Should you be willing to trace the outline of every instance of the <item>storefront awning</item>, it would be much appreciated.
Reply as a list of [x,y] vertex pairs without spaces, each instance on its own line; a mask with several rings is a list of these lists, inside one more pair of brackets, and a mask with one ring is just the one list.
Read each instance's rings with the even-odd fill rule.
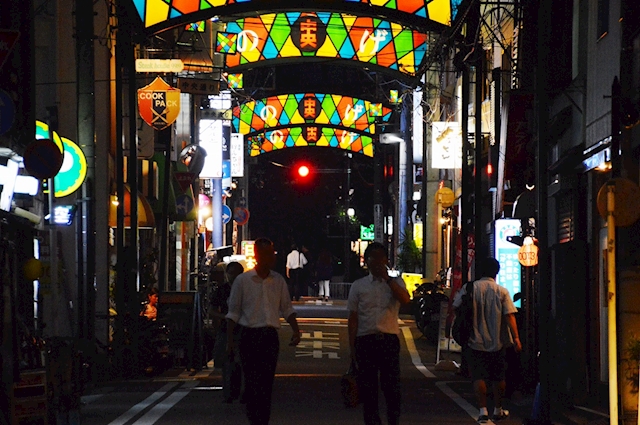
[[[137,208],[138,222],[138,228],[155,228],[155,217],[150,205],[146,198],[142,193],[138,192]],[[131,228],[131,191],[129,185],[125,183],[124,204],[124,228]],[[116,195],[112,194],[110,197],[109,210],[109,227],[117,227],[117,214],[118,200]]]

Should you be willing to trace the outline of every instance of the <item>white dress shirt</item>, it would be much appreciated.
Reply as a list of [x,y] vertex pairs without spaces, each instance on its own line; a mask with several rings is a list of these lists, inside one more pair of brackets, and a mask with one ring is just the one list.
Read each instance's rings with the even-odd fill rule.
[[288,254],[287,258],[286,267],[290,270],[298,269],[304,267],[308,262],[305,256],[297,250],[293,250]]
[[[358,323],[357,336],[361,336],[378,333],[399,334],[398,316],[400,307],[400,303],[394,296],[388,284],[383,280],[375,278],[371,274],[357,280],[351,285],[347,305],[349,312],[358,312]],[[392,278],[394,284],[399,285],[406,289],[406,285],[401,277]]]
[[243,326],[252,328],[267,327],[280,328],[280,317],[288,318],[294,312],[286,282],[282,275],[274,271],[270,271],[269,275],[264,279],[258,276],[255,270],[249,270],[235,278],[228,301],[229,311],[226,317]]

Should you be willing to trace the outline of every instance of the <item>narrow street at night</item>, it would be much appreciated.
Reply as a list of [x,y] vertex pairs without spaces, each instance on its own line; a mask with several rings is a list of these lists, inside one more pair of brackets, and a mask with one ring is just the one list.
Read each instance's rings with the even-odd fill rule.
[[[340,391],[340,378],[349,366],[348,336],[345,317],[346,313],[344,300],[329,304],[302,303],[295,306],[303,317],[298,320],[303,333],[302,342],[295,348],[287,346],[291,330],[285,322],[279,332],[281,348],[273,393],[272,425],[304,424],[313,425],[337,424],[352,425],[362,424],[362,406],[347,409],[343,404]],[[242,405],[237,400],[230,404],[223,403],[220,371],[213,370],[211,362],[208,368],[197,371],[174,368],[159,376],[133,380],[107,383],[91,390],[82,399],[81,418],[84,425],[182,425],[190,424],[235,425],[248,423]],[[400,322],[402,392],[403,406],[401,423],[407,425],[430,424],[472,424],[476,422],[478,411],[475,404],[471,383],[451,371],[435,371],[436,347],[426,341],[408,316],[402,316]],[[511,409],[511,419],[499,422],[506,425],[522,423],[521,413],[527,410],[526,400]],[[459,361],[459,354],[443,352],[441,358]],[[384,417],[384,397],[380,394],[381,416]],[[324,318],[308,318],[309,313]]]

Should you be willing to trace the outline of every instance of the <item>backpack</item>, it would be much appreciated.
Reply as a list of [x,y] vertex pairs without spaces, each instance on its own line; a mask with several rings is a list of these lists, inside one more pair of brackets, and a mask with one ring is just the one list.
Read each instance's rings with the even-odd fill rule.
[[456,314],[451,333],[453,338],[461,347],[466,347],[473,332],[473,282],[466,283],[466,293],[462,297],[461,305],[456,310]]

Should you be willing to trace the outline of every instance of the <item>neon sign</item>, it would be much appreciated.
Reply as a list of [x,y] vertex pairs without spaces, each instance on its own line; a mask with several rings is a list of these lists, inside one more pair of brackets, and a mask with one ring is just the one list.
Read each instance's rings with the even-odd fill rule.
[[[375,127],[373,111],[375,103],[365,100],[341,95],[309,93],[300,93],[275,96],[248,102],[234,108],[232,124],[234,131],[243,134],[250,134],[263,131],[269,128],[307,124],[329,125],[351,129],[358,132],[375,133]],[[388,122],[393,111],[389,108],[382,107],[381,118],[382,122]]]
[[[226,67],[231,69],[253,66],[258,62],[294,59],[305,57],[340,59],[360,62],[385,68],[413,76],[424,59],[428,49],[428,35],[393,22],[373,18],[326,12],[310,13],[294,12],[290,13],[269,14],[227,22],[226,34],[237,34],[235,49],[238,53],[225,55]],[[231,50],[229,35],[223,47],[216,42],[216,51]]]
[[[59,136],[56,132],[52,132],[54,141],[63,153],[64,157],[62,166],[58,174],[54,177],[55,197],[62,197],[70,195],[80,188],[85,179],[87,171],[87,167],[86,158],[81,148],[75,143],[69,139]],[[47,124],[40,121],[36,121],[36,139],[45,139],[49,138],[49,128]]]
[[[145,28],[160,31],[174,26],[211,18],[216,15],[223,16],[260,11],[269,11],[284,10],[287,5],[287,1],[269,0],[131,0],[138,15]],[[376,16],[393,16],[394,20],[422,25],[437,26],[450,26],[456,16],[458,8],[463,0],[343,0],[342,5],[338,2],[332,2],[332,9],[361,15]],[[309,1],[307,7],[311,10],[317,10],[321,8],[321,2],[314,6],[313,1]]]
[[319,147],[329,147],[352,151],[357,153],[361,153],[367,156],[373,157],[373,138],[346,130],[336,129],[331,127],[315,126],[311,126],[285,128],[269,131],[256,135],[247,138],[250,156],[257,156],[266,153],[287,148],[312,146]]

